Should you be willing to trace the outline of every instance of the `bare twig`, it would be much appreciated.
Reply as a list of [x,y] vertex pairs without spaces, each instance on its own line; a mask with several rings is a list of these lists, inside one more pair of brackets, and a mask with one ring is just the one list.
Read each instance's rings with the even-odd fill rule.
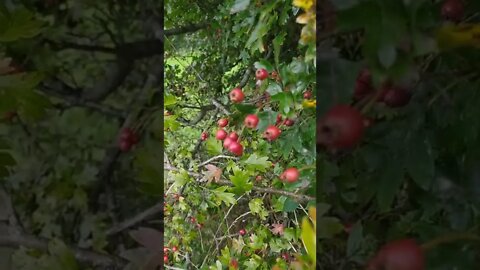
[[163,211],[163,203],[158,203],[138,214],[119,223],[115,226],[109,229],[106,233],[109,236],[113,235],[131,227],[146,219]]
[[213,157],[205,161],[198,165],[198,167],[201,167],[206,165],[210,163],[215,160],[222,159],[239,159],[236,157],[223,155],[219,155],[214,157]]

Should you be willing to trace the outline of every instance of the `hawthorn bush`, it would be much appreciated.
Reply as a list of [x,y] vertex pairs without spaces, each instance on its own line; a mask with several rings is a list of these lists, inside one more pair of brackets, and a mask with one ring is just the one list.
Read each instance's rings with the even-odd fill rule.
[[317,258],[319,269],[419,270],[424,269],[478,269],[480,264],[479,247],[480,234],[479,197],[479,105],[478,40],[480,3],[476,1],[446,0],[434,1],[392,1],[361,0],[357,1],[321,1],[319,14],[321,29],[318,38],[318,107],[317,142],[320,148],[318,152],[318,216],[333,215],[343,228],[323,234],[325,223],[318,221],[319,250]]
[[[190,36],[188,41],[176,37],[166,41],[165,62],[165,154],[164,158],[165,178],[165,239],[164,256],[165,268],[175,269],[287,269],[292,262],[298,269],[313,269],[315,262],[315,231],[313,226],[316,183],[315,96],[316,83],[315,50],[315,6],[309,1],[257,1],[223,1],[210,7],[215,13],[207,29]],[[177,15],[190,8],[175,4],[183,1],[171,1],[166,4],[166,17],[177,23]]]

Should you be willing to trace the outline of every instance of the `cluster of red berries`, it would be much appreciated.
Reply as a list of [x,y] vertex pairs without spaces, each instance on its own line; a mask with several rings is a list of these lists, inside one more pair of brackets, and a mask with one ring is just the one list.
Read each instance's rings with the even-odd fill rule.
[[118,146],[121,151],[126,152],[130,151],[134,145],[135,145],[139,142],[139,138],[133,130],[129,128],[124,128],[121,132],[120,137],[119,144]]
[[354,92],[354,98],[359,100],[374,94],[377,95],[376,102],[382,102],[386,105],[393,108],[405,106],[410,100],[411,96],[411,92],[403,87],[396,86],[389,82],[385,82],[378,91],[380,92],[375,93],[374,88],[372,82],[372,77],[370,71],[367,69],[363,69],[359,74],[356,81]]
[[[168,264],[169,262],[169,258],[168,254],[169,252],[169,248],[164,246],[163,250],[164,258],[163,256],[164,260],[164,264]],[[174,253],[178,251],[178,247],[177,246],[173,246],[171,249],[172,252]]]
[[295,122],[295,121],[289,118],[286,118],[284,121],[282,115],[280,114],[278,114],[276,120],[276,125],[279,126],[283,123],[286,126],[293,126]]
[[201,140],[204,141],[208,139],[209,135],[207,132],[202,132],[201,136]]

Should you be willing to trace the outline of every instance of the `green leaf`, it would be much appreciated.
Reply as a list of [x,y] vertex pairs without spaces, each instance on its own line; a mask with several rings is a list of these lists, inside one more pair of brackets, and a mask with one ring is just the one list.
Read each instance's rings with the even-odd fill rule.
[[259,122],[257,126],[258,132],[262,132],[270,125],[271,125],[275,124],[278,113],[271,111],[263,111],[257,114],[257,115],[259,118]]
[[274,82],[270,82],[266,90],[267,93],[271,95],[269,96],[273,96],[275,95],[283,92],[282,88],[278,83]]
[[389,68],[393,65],[395,61],[397,56],[397,52],[395,46],[390,44],[390,45],[383,46],[383,47],[379,49],[378,54],[378,56],[379,60],[383,67],[388,68]]
[[257,69],[263,68],[267,70],[268,72],[272,72],[274,69],[272,65],[268,60],[263,59],[254,63],[254,67]]
[[299,205],[300,204],[289,197],[288,196],[284,203],[283,210],[286,212],[292,212],[296,210],[298,207]]
[[337,218],[331,217],[320,217],[318,220],[317,229],[318,227],[318,233],[317,237],[321,239],[329,239],[343,230],[343,226]]
[[212,192],[216,198],[221,204],[221,202],[225,203],[226,206],[229,206],[233,204],[236,204],[235,195],[236,194],[225,192],[225,191],[227,187],[219,187],[213,190],[212,191]]
[[233,14],[240,12],[244,10],[246,10],[250,3],[250,0],[236,0],[234,4],[230,10],[230,13]]
[[164,107],[168,107],[177,103],[176,97],[174,95],[166,94],[165,93],[164,102]]
[[211,155],[217,155],[221,154],[223,150],[222,141],[220,141],[212,137],[211,137],[206,140],[206,146],[207,152]]
[[268,215],[268,212],[263,205],[263,203],[262,199],[258,198],[254,198],[256,199],[252,199],[249,203],[249,208],[251,212],[258,215],[261,219],[261,220],[265,220]]
[[434,177],[434,160],[431,147],[428,141],[424,137],[418,136],[414,136],[409,142],[407,148],[407,154],[405,160],[405,164],[406,170],[418,186],[424,189],[428,189]]
[[249,175],[247,172],[240,170],[234,170],[234,174],[229,177],[234,186],[233,191],[237,194],[239,194],[247,192],[251,190],[253,186],[253,185],[249,180]]
[[352,228],[347,241],[347,256],[349,257],[353,257],[356,253],[360,251],[361,245],[363,241],[364,243],[363,234],[363,227],[361,223],[356,223]]
[[247,169],[250,170],[257,170],[263,172],[265,172],[267,168],[270,168],[271,166],[271,162],[268,161],[268,157],[260,157],[255,153],[251,154],[248,159],[243,162],[247,165]]
[[279,103],[279,111],[285,114],[288,114],[290,111],[291,107],[293,104],[293,97],[291,93],[289,92],[282,92],[270,97],[272,101],[278,101]]
[[379,181],[376,185],[376,194],[379,207],[381,211],[388,211],[394,199],[396,194],[404,180],[403,170],[402,166],[398,165],[402,163],[391,159],[391,160],[385,162],[383,167],[378,181]]
[[280,59],[281,47],[285,41],[286,33],[284,32],[282,32],[276,36],[273,41],[275,65],[278,67],[280,62],[279,57]]
[[8,23],[0,25],[0,42],[10,42],[25,38],[31,38],[39,34],[42,30],[43,22],[35,18],[35,14],[31,12],[26,9],[16,9],[8,18],[1,14],[0,21],[8,21]]
[[59,239],[55,239],[51,241],[50,241],[48,245],[48,249],[50,254],[56,257],[57,261],[62,267],[62,269],[66,269],[77,270],[79,269],[79,266],[72,251],[60,240]]

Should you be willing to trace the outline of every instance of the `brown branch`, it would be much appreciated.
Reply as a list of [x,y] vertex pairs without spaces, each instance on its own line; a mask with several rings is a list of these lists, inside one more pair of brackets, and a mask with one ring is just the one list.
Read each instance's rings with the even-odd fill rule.
[[120,232],[131,227],[140,222],[156,214],[161,213],[162,213],[163,209],[163,203],[158,203],[138,214],[119,223],[113,227],[111,228],[106,232],[107,236],[110,236]]
[[[269,188],[265,188],[253,186],[252,190],[263,193],[275,194],[290,197],[299,201],[305,202],[308,201],[313,201],[316,199],[315,198],[307,195],[299,194],[287,191],[277,189]],[[164,163],[164,169],[170,171],[179,171],[181,170],[177,168]],[[215,183],[219,183],[219,184],[232,186],[233,185],[231,181],[221,179]],[[191,176],[195,178],[199,178],[203,177],[203,175],[195,172],[189,171],[186,172]]]
[[[46,251],[48,250],[48,239],[46,239],[23,233],[12,227],[0,224],[0,246],[15,248],[24,247]],[[94,266],[101,266],[105,267],[112,266],[119,269],[126,265],[126,261],[120,258],[106,254],[99,253],[75,247],[69,247],[78,261],[83,263],[87,263]]]
[[202,23],[192,24],[184,26],[179,27],[177,28],[164,30],[164,35],[167,36],[179,35],[193,32],[206,28],[208,25],[208,23],[204,22]]

